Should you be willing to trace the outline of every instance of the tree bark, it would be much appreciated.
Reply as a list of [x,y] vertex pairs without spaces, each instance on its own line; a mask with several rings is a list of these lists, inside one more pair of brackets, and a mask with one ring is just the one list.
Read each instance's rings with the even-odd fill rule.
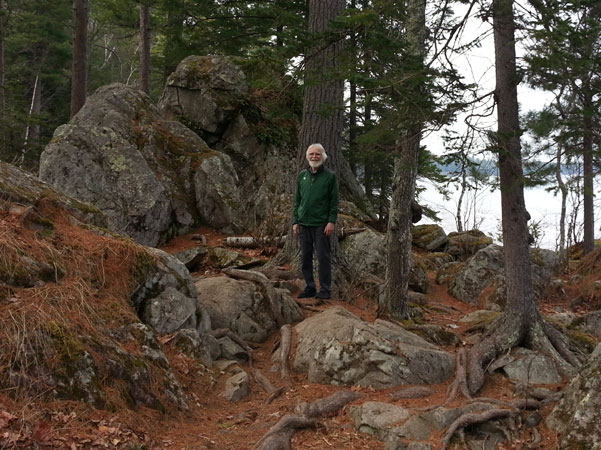
[[88,0],[73,0],[73,21],[74,25],[73,42],[72,72],[71,93],[71,105],[70,114],[72,118],[81,108],[85,104],[87,89],[88,51],[87,34],[89,6]]
[[468,354],[468,386],[472,394],[478,391],[484,382],[483,366],[493,360],[497,355],[508,352],[513,346],[523,344],[528,347],[542,349],[551,355],[564,371],[572,370],[568,365],[577,366],[578,362],[568,348],[565,337],[552,327],[545,323],[536,306],[532,283],[526,211],[523,192],[524,182],[522,167],[517,92],[517,83],[513,7],[513,0],[492,0],[495,53],[496,87],[498,126],[496,141],[499,163],[506,288],[506,305],[504,313],[498,320],[488,336],[473,346]]
[[150,95],[150,7],[140,2],[140,89]]
[[5,46],[6,24],[5,14],[6,12],[6,4],[5,0],[0,0],[0,120],[4,119],[5,109]]
[[583,205],[583,216],[584,220],[583,233],[583,256],[594,250],[594,190],[593,181],[594,177],[593,162],[593,108],[592,93],[590,88],[586,87],[584,90],[583,109]]
[[[306,52],[305,59],[304,88],[302,122],[299,137],[297,165],[298,171],[307,166],[306,151],[309,145],[320,142],[328,155],[325,166],[336,172],[339,186],[341,182],[343,164],[341,150],[343,122],[343,108],[344,80],[336,74],[343,43],[343,37],[333,33]],[[345,6],[345,0],[332,0],[327,2],[319,0],[309,0],[308,32],[314,35],[322,34],[331,31],[330,23],[341,13]],[[346,284],[344,272],[347,264],[338,242],[334,237],[331,241],[332,246],[333,296],[340,296]],[[283,250],[276,260],[278,264],[288,261],[298,262],[299,247],[298,239],[291,230]]]
[[[421,132],[423,124],[419,121],[411,120],[408,129],[402,131],[397,142],[396,154],[394,160],[394,171],[388,221],[386,256],[386,285],[383,297],[379,303],[379,311],[397,318],[405,318],[408,313],[408,299],[407,294],[412,261],[412,235],[411,231],[412,221],[411,205],[415,195],[415,187],[417,172],[418,155],[421,141]],[[411,54],[419,63],[420,69],[425,55],[426,26],[425,21],[426,0],[410,0],[407,5],[407,39]],[[421,88],[418,86],[413,94],[418,95]]]

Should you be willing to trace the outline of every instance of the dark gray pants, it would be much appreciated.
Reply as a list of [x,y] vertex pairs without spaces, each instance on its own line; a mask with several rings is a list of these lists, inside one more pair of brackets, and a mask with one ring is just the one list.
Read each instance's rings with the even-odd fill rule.
[[316,286],[313,274],[313,256],[314,248],[317,255],[320,290],[326,293],[330,294],[331,290],[331,249],[330,238],[324,234],[325,226],[300,226],[301,262],[302,273],[308,290],[315,290]]

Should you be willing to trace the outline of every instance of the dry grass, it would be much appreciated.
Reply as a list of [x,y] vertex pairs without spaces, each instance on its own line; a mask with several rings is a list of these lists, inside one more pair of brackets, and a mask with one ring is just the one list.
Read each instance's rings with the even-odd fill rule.
[[[129,296],[136,286],[137,266],[147,257],[143,248],[128,240],[108,238],[84,230],[70,223],[69,216],[58,208],[47,208],[37,213],[54,225],[54,231],[42,233],[31,227],[17,215],[6,213],[0,215],[0,337],[4,348],[0,356],[0,387],[13,395],[21,398],[31,396],[31,386],[40,380],[40,367],[55,368],[74,353],[82,350],[87,342],[107,340],[106,331],[138,320],[129,302]],[[54,268],[54,281],[42,282],[35,270],[37,263],[47,268]],[[36,262],[28,265],[27,260]]]

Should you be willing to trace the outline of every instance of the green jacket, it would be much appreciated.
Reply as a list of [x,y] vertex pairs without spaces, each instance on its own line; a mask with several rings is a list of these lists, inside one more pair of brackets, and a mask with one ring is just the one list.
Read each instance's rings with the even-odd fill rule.
[[338,190],[338,186],[335,173],[321,165],[314,175],[311,170],[307,169],[300,172],[298,177],[294,205],[293,223],[308,226],[325,226],[329,222],[335,223],[337,219],[339,198]]

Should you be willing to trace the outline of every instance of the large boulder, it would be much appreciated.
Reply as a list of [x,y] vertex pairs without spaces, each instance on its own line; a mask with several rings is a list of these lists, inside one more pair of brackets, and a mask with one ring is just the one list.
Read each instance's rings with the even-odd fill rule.
[[[367,229],[366,231],[348,236],[341,242],[341,246],[351,267],[351,271],[354,275],[355,279],[370,278],[377,277],[383,279],[386,269],[386,258],[383,257],[386,251],[386,234]],[[412,266],[410,274],[409,288],[417,292],[426,293],[429,287],[426,271],[420,262],[420,258],[414,254],[412,257]]]
[[[476,304],[482,303],[485,308],[499,310],[503,308],[505,301],[505,291],[504,262],[503,247],[493,244],[481,249],[468,261],[457,267],[449,286],[449,293],[465,303]],[[552,276],[559,267],[559,258],[556,252],[543,249],[530,249],[533,287],[537,298],[546,292]]]
[[474,255],[478,251],[492,244],[493,244],[493,239],[477,229],[461,232],[452,232],[448,234],[448,242],[445,251],[456,259],[459,260],[465,260]]
[[431,384],[440,383],[451,377],[454,369],[454,358],[448,353],[443,351],[419,337],[390,322],[379,320],[372,324],[367,323],[343,308],[334,307],[301,322],[294,328],[299,338],[293,366],[296,371],[307,373],[311,382],[326,383],[340,385],[357,385],[387,388],[407,384]]
[[[182,61],[168,79],[158,106],[162,114],[171,119],[178,120],[199,134],[212,147],[230,156],[240,198],[229,197],[229,201],[244,204],[246,209],[244,227],[250,229],[262,224],[262,229],[266,229],[265,221],[276,221],[278,232],[286,229],[290,212],[288,207],[284,212],[278,209],[283,192],[291,196],[294,185],[296,166],[290,162],[296,159],[296,149],[292,140],[281,136],[287,134],[286,127],[267,118],[263,107],[255,104],[245,74],[232,59],[224,56],[189,56]],[[217,167],[219,171],[227,173],[228,179],[234,178],[229,167]],[[227,189],[230,184],[224,181],[221,188]]]
[[[236,181],[228,156],[210,149],[199,136],[180,123],[164,120],[145,93],[119,83],[99,88],[69,123],[58,128],[42,154],[40,162],[40,178],[79,200],[91,203],[107,215],[110,228],[128,235],[144,245],[158,246],[176,234],[188,231],[201,220],[216,228],[235,229],[239,223]],[[215,189],[211,186],[227,184],[227,188]]]
[[[151,325],[158,333],[167,334],[180,329],[197,329],[203,325],[203,313],[196,303],[196,288],[187,268],[178,258],[158,249],[148,248],[146,259],[140,262],[140,282],[138,287],[131,296],[131,301],[139,316],[146,324]],[[206,330],[198,329],[202,332]]]
[[441,227],[435,224],[427,224],[425,225],[419,225],[412,228],[412,233],[413,245],[419,248],[429,251],[436,251],[444,249],[448,242],[449,238]]
[[558,448],[562,450],[575,449],[601,449],[601,428],[599,424],[601,420],[601,352],[596,349],[585,367],[572,380],[564,392],[562,399],[547,419],[546,424],[561,435]]
[[[260,287],[249,281],[242,281],[227,277],[211,277],[198,280],[195,284],[198,294],[197,299],[199,307],[206,309],[214,329],[226,328],[231,330],[245,340],[252,342],[262,342],[273,332],[277,330],[277,324],[268,300]],[[279,296],[280,312],[285,322],[290,323],[298,321],[304,317],[302,311],[295,301],[289,296],[288,291],[281,289],[275,289],[275,294]]]
[[165,116],[174,120],[184,120],[191,128],[200,133],[205,132],[215,134],[222,134],[241,108],[248,93],[249,87],[244,74],[229,58],[221,56],[189,56],[180,62],[176,70],[169,76],[158,107]]

